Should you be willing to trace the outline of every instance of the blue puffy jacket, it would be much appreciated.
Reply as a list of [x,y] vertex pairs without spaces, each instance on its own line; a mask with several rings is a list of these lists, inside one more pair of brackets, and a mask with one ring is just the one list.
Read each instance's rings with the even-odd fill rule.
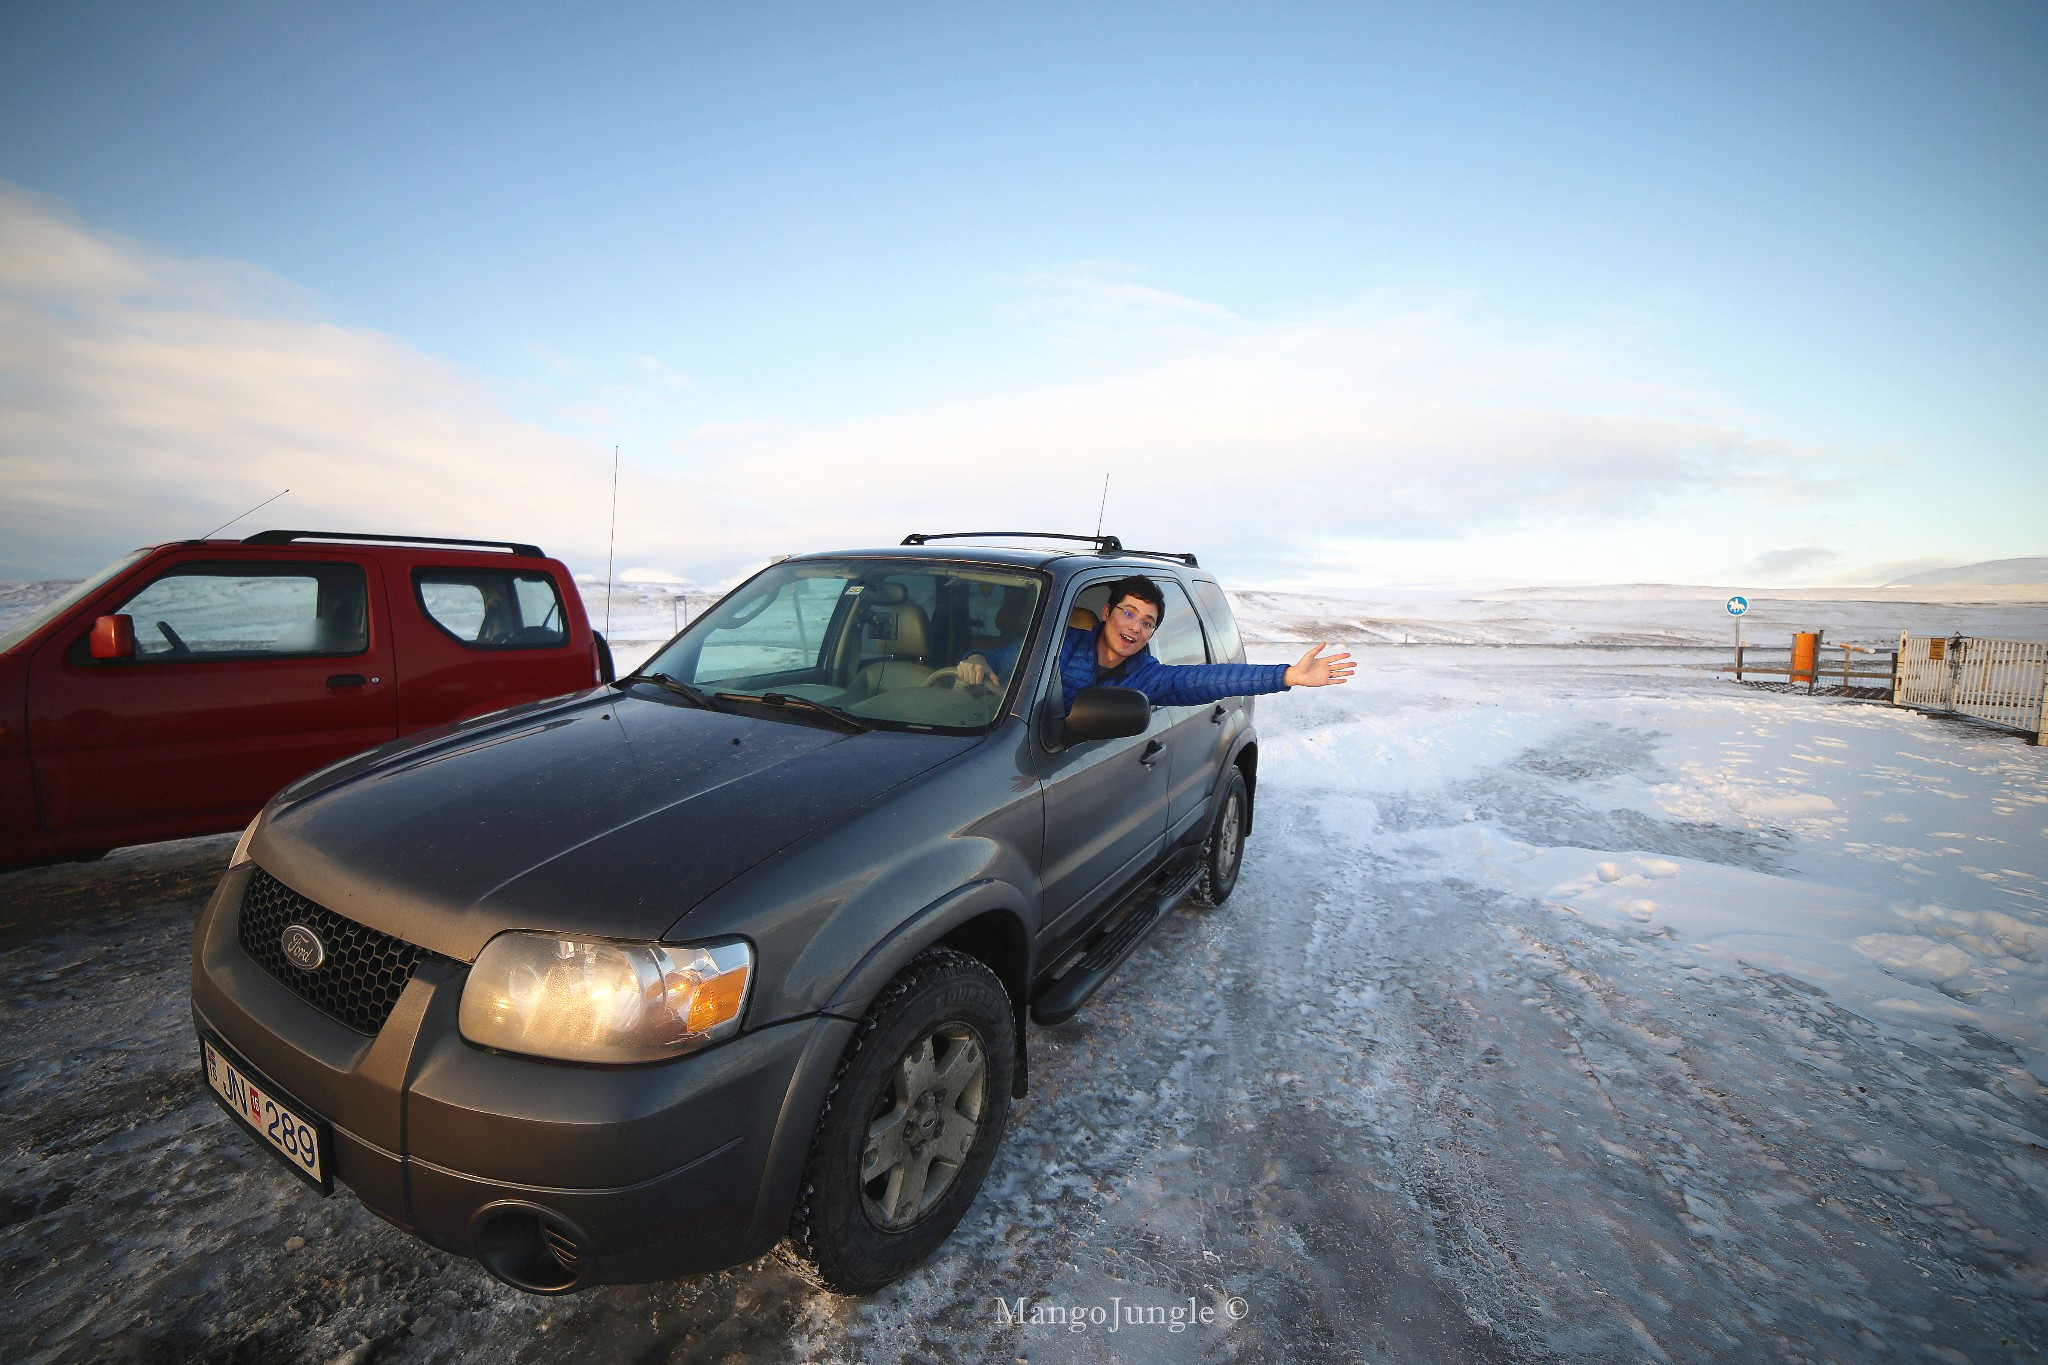
[[[1234,696],[1263,694],[1287,690],[1284,678],[1288,665],[1227,663],[1192,665],[1165,665],[1154,658],[1147,647],[1114,669],[1104,670],[1098,665],[1096,641],[1101,626],[1093,630],[1069,626],[1062,641],[1058,662],[1063,688],[1063,707],[1070,709],[1076,692],[1088,686],[1117,686],[1138,689],[1153,705],[1196,705]],[[1006,681],[1020,647],[1016,645],[988,651],[983,657]]]

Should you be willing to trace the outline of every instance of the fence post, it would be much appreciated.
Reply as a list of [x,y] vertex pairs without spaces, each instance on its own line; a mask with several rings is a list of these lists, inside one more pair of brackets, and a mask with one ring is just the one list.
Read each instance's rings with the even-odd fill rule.
[[1896,705],[1900,704],[1899,696],[1903,683],[1903,669],[1901,661],[1906,655],[1909,631],[1901,629],[1898,649],[1893,652],[1892,703]]
[[1944,710],[1951,713],[1955,711],[1960,691],[1964,637],[1959,633],[1949,638],[1946,656],[1947,689]]
[[2030,743],[2037,746],[2041,745],[2048,736],[2048,664],[2044,664],[2042,697],[2037,714],[2035,732],[2030,738]]

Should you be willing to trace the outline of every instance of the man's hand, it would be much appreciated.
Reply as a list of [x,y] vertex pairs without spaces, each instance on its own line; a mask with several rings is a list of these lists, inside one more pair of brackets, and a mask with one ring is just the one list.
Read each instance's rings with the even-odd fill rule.
[[1341,684],[1347,681],[1356,668],[1348,653],[1338,653],[1325,658],[1319,657],[1322,650],[1330,646],[1326,643],[1318,643],[1305,653],[1296,664],[1289,666],[1284,677],[1285,684],[1290,687],[1301,686],[1314,687]]
[[972,654],[961,660],[957,667],[957,680],[960,685],[968,687],[994,687],[998,685],[997,677],[985,659],[980,654]]

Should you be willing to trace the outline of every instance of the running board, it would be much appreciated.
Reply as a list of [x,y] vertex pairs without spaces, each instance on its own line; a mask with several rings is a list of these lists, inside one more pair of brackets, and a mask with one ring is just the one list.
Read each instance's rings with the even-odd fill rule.
[[1037,996],[1031,1008],[1032,1019],[1041,1026],[1056,1026],[1072,1018],[1128,959],[1144,939],[1191,888],[1203,865],[1199,850],[1189,850],[1194,856],[1183,856],[1174,861],[1158,883],[1134,899],[1134,906],[1091,944],[1078,961]]

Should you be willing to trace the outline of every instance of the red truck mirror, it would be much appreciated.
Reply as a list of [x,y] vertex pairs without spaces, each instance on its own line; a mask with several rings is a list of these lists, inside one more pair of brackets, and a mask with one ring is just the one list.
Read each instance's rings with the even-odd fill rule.
[[106,615],[96,618],[90,637],[90,656],[95,659],[128,659],[135,657],[136,649],[133,621],[129,615]]

